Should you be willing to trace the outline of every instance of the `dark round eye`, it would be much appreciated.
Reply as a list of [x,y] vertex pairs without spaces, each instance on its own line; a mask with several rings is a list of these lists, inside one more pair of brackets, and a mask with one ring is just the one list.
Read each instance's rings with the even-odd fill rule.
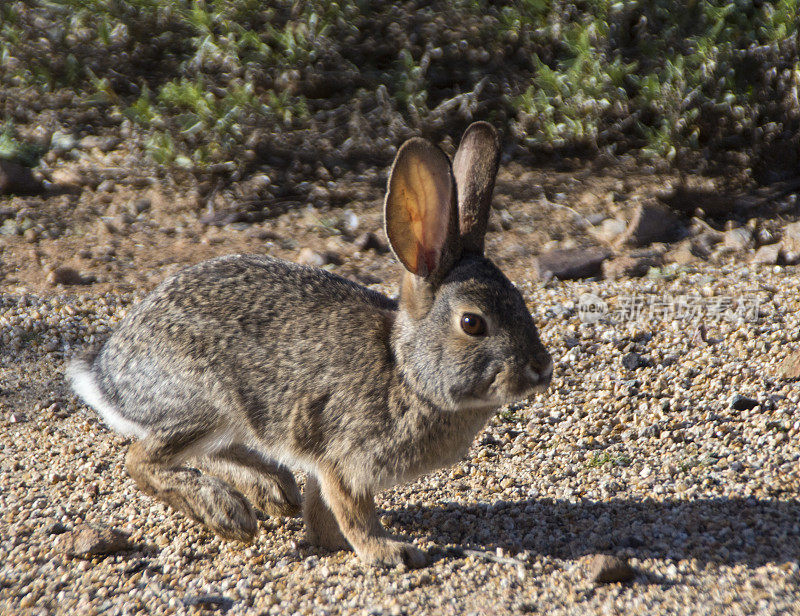
[[461,327],[466,334],[473,336],[479,336],[486,333],[486,322],[482,316],[472,313],[464,313],[461,318],[460,323]]

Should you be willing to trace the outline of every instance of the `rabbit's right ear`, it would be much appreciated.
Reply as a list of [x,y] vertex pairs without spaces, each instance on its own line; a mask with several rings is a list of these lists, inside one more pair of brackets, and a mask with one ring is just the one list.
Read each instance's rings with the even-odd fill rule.
[[423,139],[415,138],[405,142],[398,152],[389,177],[385,205],[385,221],[387,237],[395,254],[409,272],[435,283],[446,274],[458,258],[460,251],[455,185],[449,160],[442,150]]

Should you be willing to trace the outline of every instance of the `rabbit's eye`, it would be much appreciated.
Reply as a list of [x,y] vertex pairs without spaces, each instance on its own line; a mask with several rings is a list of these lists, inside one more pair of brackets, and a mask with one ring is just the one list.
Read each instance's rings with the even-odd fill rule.
[[482,316],[472,313],[464,313],[461,318],[460,324],[464,332],[472,336],[479,336],[486,333],[486,322]]

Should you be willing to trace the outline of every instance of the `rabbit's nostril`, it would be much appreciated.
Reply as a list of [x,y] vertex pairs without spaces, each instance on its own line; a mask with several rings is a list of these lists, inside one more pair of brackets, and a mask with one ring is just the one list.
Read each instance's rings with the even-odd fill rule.
[[528,380],[533,385],[537,385],[541,379],[540,372],[536,371],[530,364],[525,367],[525,374]]
[[551,380],[553,371],[553,364],[552,359],[549,359],[547,364],[543,367],[539,367],[532,361],[526,368],[526,372],[532,385],[542,389],[548,386]]

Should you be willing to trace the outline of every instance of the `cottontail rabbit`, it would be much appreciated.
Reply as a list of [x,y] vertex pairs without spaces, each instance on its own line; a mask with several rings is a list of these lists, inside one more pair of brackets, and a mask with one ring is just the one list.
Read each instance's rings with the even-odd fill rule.
[[334,549],[351,546],[364,561],[422,566],[427,558],[419,549],[391,538],[379,523],[372,498],[375,492],[459,460],[495,408],[547,388],[553,367],[521,295],[497,267],[482,254],[499,154],[497,133],[483,121],[468,127],[452,164],[439,148],[422,139],[411,139],[400,148],[390,174],[385,202],[386,232],[395,254],[406,269],[398,302],[329,272],[258,255],[233,255],[202,262],[167,279],[128,313],[101,349],[72,362],[68,371],[74,390],[116,431],[137,438],[126,455],[127,470],[143,491],[166,502],[225,538],[252,540],[258,530],[253,505],[269,514],[294,514],[301,508],[301,496],[289,467],[309,473],[302,510],[311,542]]

